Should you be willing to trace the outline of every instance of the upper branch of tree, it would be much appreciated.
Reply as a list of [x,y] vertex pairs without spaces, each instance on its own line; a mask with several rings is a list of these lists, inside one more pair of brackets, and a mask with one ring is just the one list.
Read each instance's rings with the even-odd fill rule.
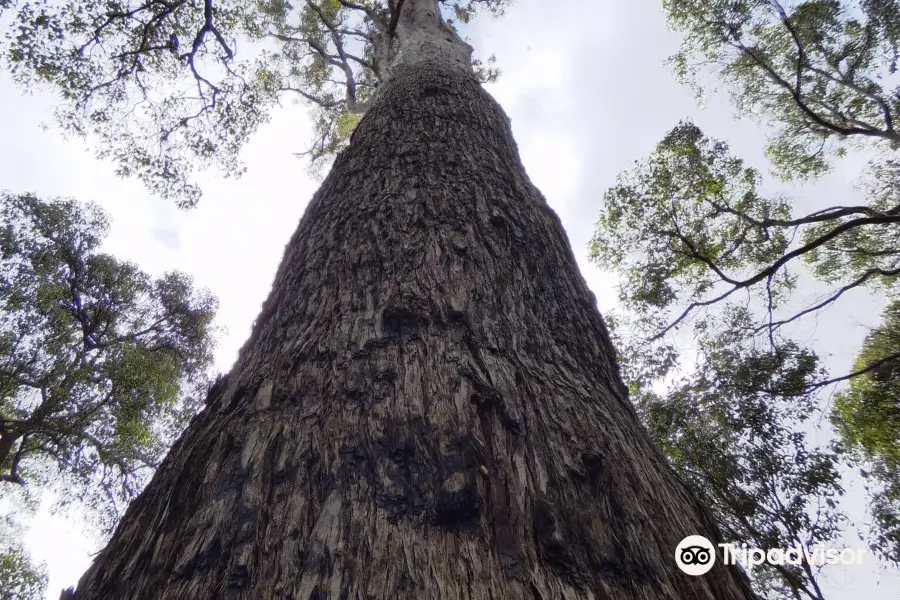
[[342,37],[336,26],[313,0],[306,0],[307,5],[316,13],[329,32],[337,53],[336,57],[326,53],[324,48],[319,45],[308,42],[325,60],[341,69],[345,78],[347,109],[353,113],[364,113],[368,108],[368,104],[357,103],[357,93],[356,76],[347,60],[352,60],[365,67],[377,72],[377,68],[371,63],[355,56],[349,55],[344,49]]
[[863,367],[853,371],[845,375],[820,381],[810,384],[809,389],[822,388],[837,383],[850,380],[855,378],[875,371],[881,367],[888,364],[896,363],[900,364],[900,352],[895,352],[872,362]]
[[396,29],[401,13],[404,0],[396,0],[395,5],[392,11],[391,18],[388,28],[387,33],[388,37],[393,37],[395,35]]
[[[704,264],[719,276],[722,281],[732,285],[730,289],[708,300],[691,302],[677,318],[652,338],[653,341],[659,339],[681,323],[696,309],[717,303],[729,297],[736,291],[750,287],[772,277],[789,262],[811,252],[852,229],[868,225],[878,225],[900,223],[900,215],[892,214],[884,214],[879,216],[867,217],[842,222],[826,233],[807,243],[785,254],[766,268],[745,279],[737,279],[724,273],[713,260],[697,251],[693,246],[691,240],[675,232],[664,231],[660,233],[678,238],[689,250],[688,255]],[[873,270],[860,284],[875,275],[894,275],[894,271]],[[835,298],[840,296],[839,292]]]
[[[844,136],[860,135],[883,138],[895,142],[900,142],[900,135],[892,129],[884,129],[844,116],[835,106],[821,105],[825,110],[839,117],[838,123],[828,119],[810,106],[804,98],[802,90],[802,70],[798,69],[796,80],[793,85],[782,77],[764,58],[758,50],[745,46],[741,40],[730,42],[733,47],[739,50],[763,70],[773,83],[789,92],[795,104],[810,121],[828,131]],[[798,65],[802,65],[803,55],[802,52],[797,59]]]

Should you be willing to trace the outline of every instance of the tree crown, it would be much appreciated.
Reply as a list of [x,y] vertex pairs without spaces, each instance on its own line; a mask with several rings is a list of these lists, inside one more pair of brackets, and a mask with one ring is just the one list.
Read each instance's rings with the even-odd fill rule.
[[[202,192],[191,179],[195,165],[218,166],[227,177],[243,173],[238,151],[284,99],[291,98],[312,104],[315,139],[305,154],[314,160],[333,155],[343,147],[386,73],[396,50],[396,24],[404,0],[300,0],[294,4],[279,0],[117,0],[101,3],[85,3],[72,0],[10,0],[6,5],[14,19],[3,47],[4,65],[24,87],[47,83],[62,94],[57,117],[65,130],[83,136],[94,136],[100,157],[114,161],[119,175],[139,177],[155,194],[174,199],[183,207],[195,205]],[[499,15],[510,0],[433,0],[446,16],[451,35],[456,24],[466,24],[479,10]],[[475,61],[476,72],[485,80],[497,77],[496,68]]]
[[0,194],[0,212],[4,225],[0,232],[0,475],[1,485],[51,484],[52,472],[47,468],[55,464],[69,486],[64,501],[85,500],[108,525],[120,506],[139,491],[167,448],[200,405],[214,343],[216,300],[208,292],[195,290],[189,277],[176,271],[153,279],[134,265],[98,251],[108,225],[105,215],[95,206],[57,199],[45,203],[32,195]]
[[885,147],[900,148],[900,134],[895,127],[900,105],[900,81],[896,75],[900,47],[900,5],[894,0],[813,0],[784,2],[777,0],[663,0],[671,25],[685,36],[681,51],[671,59],[677,74],[700,90],[704,74],[712,71],[729,85],[739,113],[753,115],[778,127],[766,149],[782,178],[803,178],[820,174],[827,169],[831,158],[842,155],[849,141],[863,139],[883,141]]

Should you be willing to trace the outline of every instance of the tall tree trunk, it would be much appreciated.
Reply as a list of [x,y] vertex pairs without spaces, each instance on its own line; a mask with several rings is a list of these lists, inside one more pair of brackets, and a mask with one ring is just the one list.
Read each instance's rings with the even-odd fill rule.
[[612,348],[593,296],[580,275],[560,221],[525,175],[505,114],[465,67],[426,53],[399,62],[310,205],[288,245],[270,296],[230,375],[211,392],[207,409],[195,418],[142,495],[131,505],[112,539],[79,583],[76,600],[154,600],[571,599],[751,598],[743,573],[720,564],[701,578],[682,574],[673,562],[676,543],[691,533],[717,538],[708,515],[672,473],[639,424],[617,372]]

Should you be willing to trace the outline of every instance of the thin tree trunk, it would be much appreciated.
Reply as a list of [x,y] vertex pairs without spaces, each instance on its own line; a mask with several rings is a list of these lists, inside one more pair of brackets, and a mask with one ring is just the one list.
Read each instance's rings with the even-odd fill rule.
[[674,565],[675,546],[688,534],[717,537],[707,513],[671,472],[640,426],[617,373],[613,350],[593,297],[580,275],[560,221],[525,175],[505,114],[468,71],[429,56],[398,65],[308,208],[288,246],[271,293],[230,376],[210,394],[209,407],[193,420],[144,493],[131,505],[111,541],[79,583],[76,600],[361,599],[739,599],[752,597],[741,571],[720,565],[702,577],[685,576]]

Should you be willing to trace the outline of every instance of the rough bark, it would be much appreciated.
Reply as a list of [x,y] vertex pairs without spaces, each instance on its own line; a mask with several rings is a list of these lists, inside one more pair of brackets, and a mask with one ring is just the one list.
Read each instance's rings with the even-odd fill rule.
[[617,372],[612,348],[593,296],[580,275],[560,221],[525,175],[504,113],[467,70],[428,56],[397,66],[307,210],[288,246],[270,295],[231,373],[211,391],[207,409],[195,418],[141,496],[131,505],[112,539],[79,583],[76,600],[353,599],[750,599],[751,593],[740,571],[719,565],[702,578],[683,575],[674,564],[675,545],[688,534],[717,535],[705,510],[671,472],[639,424]]

